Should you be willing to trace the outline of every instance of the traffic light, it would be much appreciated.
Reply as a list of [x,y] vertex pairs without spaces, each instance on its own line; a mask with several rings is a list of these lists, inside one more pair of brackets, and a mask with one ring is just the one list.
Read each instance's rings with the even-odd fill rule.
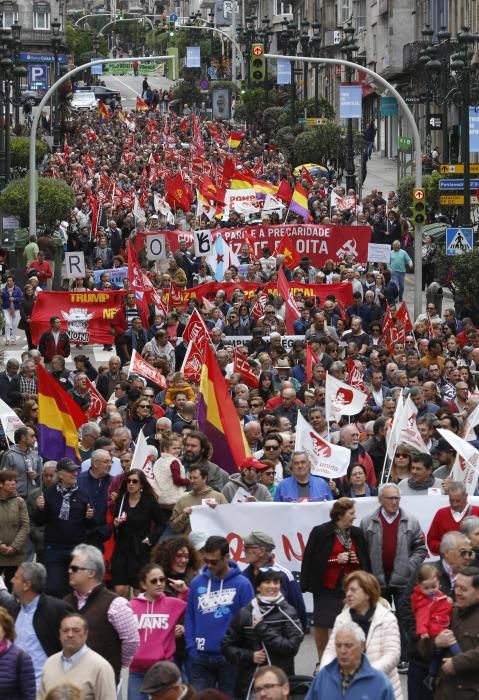
[[264,82],[266,73],[265,69],[264,46],[263,44],[253,44],[251,52],[251,77],[254,82]]
[[174,22],[170,20],[169,23],[169,35],[170,37],[174,37],[175,33],[175,22]]
[[411,214],[410,218],[413,224],[424,224],[426,221],[426,207],[425,190],[421,188],[414,188],[413,191],[413,198],[412,203]]
[[246,81],[242,79],[240,89],[240,94],[245,94],[246,90]]

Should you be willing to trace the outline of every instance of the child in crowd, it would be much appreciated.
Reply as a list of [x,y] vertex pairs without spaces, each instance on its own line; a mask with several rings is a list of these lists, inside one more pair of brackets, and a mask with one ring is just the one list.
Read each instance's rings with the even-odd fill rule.
[[[411,595],[411,604],[416,620],[416,635],[422,639],[435,638],[442,631],[449,628],[453,606],[452,600],[439,589],[439,577],[437,568],[430,564],[423,564],[418,571],[417,583]],[[435,652],[429,669],[428,676],[424,679],[424,683],[430,690],[434,690],[434,685],[444,650]],[[461,653],[460,646],[456,643],[447,649],[453,656]]]

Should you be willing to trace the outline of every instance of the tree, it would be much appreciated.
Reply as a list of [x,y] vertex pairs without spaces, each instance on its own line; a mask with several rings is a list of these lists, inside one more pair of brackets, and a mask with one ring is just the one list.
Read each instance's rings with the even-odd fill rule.
[[201,93],[198,87],[192,82],[183,80],[178,83],[174,89],[173,93],[174,95],[174,99],[179,100],[182,104],[186,104],[191,105],[194,103],[200,104],[201,100]]
[[[10,142],[11,152],[11,164],[13,168],[29,168],[29,145],[30,139],[27,137],[12,137]],[[36,162],[38,163],[42,161],[47,151],[47,146],[43,141],[37,140],[36,143]]]
[[311,162],[322,164],[321,163],[333,158],[341,162],[344,154],[344,142],[341,128],[335,122],[328,122],[325,124],[307,128],[297,136],[294,142],[293,155],[294,160],[293,165]]
[[[447,176],[441,175],[437,172],[433,172],[432,174],[423,176],[423,187],[426,193],[426,203],[428,212],[432,214],[445,208],[440,206],[439,199],[440,194],[439,187],[439,180]],[[412,176],[407,176],[400,181],[397,193],[399,204],[400,213],[405,217],[412,203],[412,192],[415,187],[415,178]]]
[[474,270],[479,269],[479,250],[477,249],[470,252],[452,257],[453,278],[457,291],[457,296],[462,297],[467,305],[471,304],[477,307],[479,298],[479,275],[474,274]]
[[[57,220],[61,220],[68,217],[75,202],[75,195],[71,187],[61,180],[52,178],[39,178],[38,179],[37,218],[38,223],[52,229]],[[7,215],[15,216],[19,219],[21,228],[27,226],[29,218],[29,178],[24,178],[11,182],[0,194],[0,210]]]

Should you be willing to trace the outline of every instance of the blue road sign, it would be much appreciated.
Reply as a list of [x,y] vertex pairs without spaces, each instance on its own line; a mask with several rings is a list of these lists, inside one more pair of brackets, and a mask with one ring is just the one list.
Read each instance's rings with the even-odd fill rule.
[[175,13],[171,13],[173,14],[170,14],[169,19],[170,22],[176,22],[178,18],[178,17]]
[[473,248],[473,228],[446,228],[446,255],[458,255],[469,252],[472,252]]
[[[439,181],[439,190],[459,190],[464,189],[464,179],[443,179]],[[479,179],[475,179],[470,181],[470,186],[473,190],[479,188]]]
[[[35,53],[19,52],[19,58],[20,62],[35,63],[54,63],[55,59],[53,54],[41,54]],[[66,54],[58,54],[58,63],[63,64],[67,64],[68,58]]]
[[28,90],[38,91],[39,90],[47,90],[49,86],[49,64],[28,64]]

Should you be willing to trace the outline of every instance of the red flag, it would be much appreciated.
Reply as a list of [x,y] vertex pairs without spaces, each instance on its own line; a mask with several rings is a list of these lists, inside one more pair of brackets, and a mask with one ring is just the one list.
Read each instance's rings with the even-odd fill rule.
[[172,207],[181,207],[184,211],[188,212],[190,211],[191,199],[188,194],[188,188],[180,173],[178,173],[172,178],[165,178],[166,193],[165,198],[168,203]]
[[356,365],[356,364],[350,356],[348,359],[348,381],[351,386],[365,393],[368,393],[363,378],[363,374]]
[[301,257],[297,250],[294,242],[289,234],[285,234],[282,238],[278,246],[275,251],[275,255],[283,254],[285,258],[285,264],[287,268],[291,270],[298,266],[301,260]]
[[221,178],[222,180],[222,184],[225,185],[230,178],[234,175],[236,171],[236,167],[234,161],[230,158],[226,157],[223,165]]
[[258,320],[262,316],[264,315],[264,311],[265,307],[268,302],[269,298],[267,294],[263,292],[260,292],[251,310],[251,316],[254,320]]
[[104,410],[106,406],[106,402],[102,395],[98,391],[88,377],[86,381],[90,396],[90,403],[86,414],[89,419],[94,419],[102,415]]
[[243,382],[248,386],[255,389],[259,387],[259,379],[253,372],[247,358],[237,349],[234,350],[233,372],[240,374]]
[[165,376],[156,368],[151,365],[135,350],[133,350],[128,372],[128,376],[131,374],[137,374],[151,381],[163,390],[167,387]]
[[187,323],[183,333],[183,339],[185,343],[189,344],[191,341],[200,347],[203,342],[209,342],[209,332],[204,322],[197,309],[194,309]]
[[136,101],[136,110],[139,111],[148,111],[149,109],[148,105],[141,97],[137,96]]
[[285,301],[285,321],[287,333],[289,335],[294,335],[294,326],[293,328],[294,321],[300,318],[300,312],[290,292],[288,282],[284,274],[284,270],[280,267],[277,284],[278,291]]
[[303,166],[301,172],[301,178],[302,180],[306,180],[309,184],[313,184],[314,183],[313,179],[310,174],[308,170]]
[[396,320],[403,324],[405,333],[413,331],[413,326],[411,318],[408,311],[406,303],[402,302],[401,306],[399,308],[396,313]]
[[306,345],[306,381],[310,382],[312,378],[312,369],[315,364],[320,364],[320,360],[316,354],[312,349],[308,342]]
[[205,342],[198,344],[190,341],[182,364],[181,371],[186,379],[190,380],[194,383],[199,384],[201,377],[201,371],[204,360],[204,353],[203,349],[207,346]]
[[98,137],[95,131],[93,130],[87,130],[85,133],[89,140],[94,142],[98,141]]
[[276,197],[280,199],[288,205],[290,204],[293,193],[293,191],[287,179],[282,179],[277,192]]

